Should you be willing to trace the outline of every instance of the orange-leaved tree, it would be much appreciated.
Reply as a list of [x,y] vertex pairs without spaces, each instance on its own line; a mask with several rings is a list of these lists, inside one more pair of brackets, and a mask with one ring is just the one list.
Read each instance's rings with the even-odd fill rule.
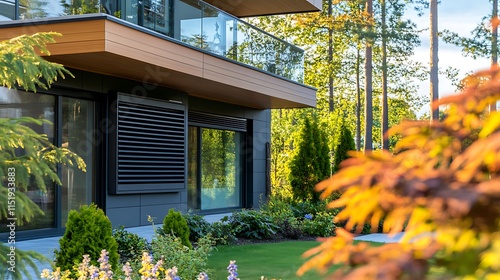
[[324,271],[333,265],[344,264],[331,275],[335,279],[425,279],[431,265],[444,268],[443,278],[457,277],[469,279],[500,279],[500,142],[500,112],[488,113],[489,106],[500,100],[500,69],[495,67],[490,70],[476,73],[467,78],[467,86],[460,94],[442,98],[435,106],[446,105],[447,113],[443,122],[406,122],[392,129],[391,133],[399,133],[403,138],[397,145],[394,155],[384,151],[363,154],[359,153],[343,162],[341,170],[329,179],[318,184],[316,188],[324,199],[338,190],[343,194],[340,198],[330,203],[328,207],[344,207],[335,219],[347,221],[346,228],[351,229],[355,226],[370,222],[375,229],[382,218],[384,232],[395,233],[405,229],[401,242],[372,247],[366,243],[353,243],[353,235],[344,229],[338,229],[336,236],[324,240],[321,245],[306,252],[303,256],[310,257],[298,271],[299,276],[312,267]]

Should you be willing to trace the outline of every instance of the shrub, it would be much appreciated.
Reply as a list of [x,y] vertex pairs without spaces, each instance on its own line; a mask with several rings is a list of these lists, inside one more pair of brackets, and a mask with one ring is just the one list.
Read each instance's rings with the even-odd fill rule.
[[151,252],[151,246],[145,238],[141,237],[136,234],[126,231],[123,226],[122,226],[117,229],[113,229],[113,236],[117,242],[118,248],[118,253],[120,257],[120,263],[124,265],[127,261],[136,262],[140,260],[144,252]]
[[323,212],[327,210],[326,207],[326,203],[322,202],[299,201],[291,204],[289,206],[293,212],[295,218],[303,218],[306,214],[310,214],[314,215],[317,213]]
[[178,269],[177,274],[183,279],[195,279],[202,272],[207,272],[207,261],[210,254],[214,247],[214,243],[210,235],[200,238],[197,242],[196,248],[192,249],[185,246],[180,238],[169,234],[164,235],[156,235],[152,242],[153,257],[158,260],[163,258],[165,267],[171,267],[176,266]]
[[205,220],[203,216],[195,214],[190,212],[191,213],[184,214],[183,216],[185,219],[189,228],[190,232],[189,240],[193,242],[204,236],[205,236],[210,233],[211,229],[210,230],[211,226],[210,223]]
[[192,245],[190,241],[189,242],[190,230],[186,220],[179,211],[175,211],[174,209],[170,209],[168,213],[165,217],[163,221],[163,234],[171,234],[177,237],[181,240],[183,245],[189,247],[187,248],[192,249]]
[[311,123],[307,117],[301,132],[301,140],[298,145],[298,151],[290,162],[290,171],[289,180],[295,200],[305,200],[315,202],[319,201],[319,195],[314,188],[316,184],[330,176],[330,163],[329,150],[326,136],[320,129],[316,118]]
[[266,202],[262,204],[261,213],[269,216],[277,222],[285,220],[289,218],[294,217],[294,214],[291,207],[292,199],[285,199],[280,196],[276,195],[270,195]]
[[210,229],[210,234],[217,245],[227,245],[236,243],[237,239],[231,224],[228,223],[228,217],[226,216],[220,221],[212,223]]
[[333,222],[334,215],[328,212],[319,212],[319,213],[305,217],[303,221],[302,227],[302,231],[306,234],[310,236],[317,237],[327,237],[332,236],[336,227]]
[[278,229],[277,234],[281,237],[283,238],[298,239],[302,238],[304,236],[304,232],[302,230],[302,226],[298,220],[293,217],[288,219],[282,220],[277,222]]
[[235,212],[228,219],[229,223],[233,229],[236,237],[242,237],[250,239],[265,239],[275,235],[278,229],[278,226],[274,224],[274,223],[270,217],[264,214],[254,210],[248,210],[250,211]]
[[65,232],[63,236],[59,241],[60,249],[55,251],[55,265],[63,270],[68,270],[81,261],[83,255],[89,255],[93,265],[98,265],[97,261],[100,257],[102,250],[106,250],[109,254],[109,263],[113,269],[117,268],[119,258],[117,244],[116,240],[112,237],[112,225],[108,218],[101,209],[94,204],[87,206],[81,206],[79,211],[71,210],[69,214]]

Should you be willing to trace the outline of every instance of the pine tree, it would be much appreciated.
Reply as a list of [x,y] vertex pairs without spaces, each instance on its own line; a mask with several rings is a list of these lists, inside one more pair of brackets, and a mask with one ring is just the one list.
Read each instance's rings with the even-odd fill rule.
[[290,182],[293,194],[295,199],[304,201],[319,202],[319,194],[314,189],[316,184],[330,175],[330,162],[328,145],[326,135],[321,131],[317,120],[314,118],[312,122],[306,117],[301,133],[300,141],[298,145],[298,151],[291,161]]
[[[57,184],[61,184],[55,169],[57,164],[72,165],[84,170],[86,165],[81,158],[67,149],[55,147],[48,139],[46,135],[40,135],[28,126],[37,125],[42,125],[45,121],[24,117],[15,119],[0,118],[0,175],[2,182],[0,189],[0,219],[9,217],[7,201],[9,193],[15,193],[16,209],[16,225],[21,225],[25,222],[29,222],[38,214],[42,213],[39,207],[24,193],[31,179],[35,181],[37,186],[41,191],[45,191],[45,178],[49,178]],[[59,64],[48,62],[36,53],[49,54],[45,44],[54,42],[55,33],[37,33],[30,36],[24,35],[0,42],[0,85],[9,88],[20,87],[26,90],[34,91],[38,88],[47,88],[58,78],[70,73]],[[29,269],[39,273],[35,261],[48,261],[44,256],[35,252],[16,249],[16,268],[14,272],[7,269],[9,248],[8,243],[0,243],[0,279],[11,277],[15,279],[22,279],[29,278]],[[9,178],[16,176],[15,189],[9,182]],[[23,155],[16,154],[21,148],[23,151]]]
[[354,140],[350,131],[347,127],[343,124],[340,129],[340,133],[339,138],[337,145],[334,150],[334,158],[333,173],[336,173],[340,168],[340,163],[350,157],[347,152],[356,150]]

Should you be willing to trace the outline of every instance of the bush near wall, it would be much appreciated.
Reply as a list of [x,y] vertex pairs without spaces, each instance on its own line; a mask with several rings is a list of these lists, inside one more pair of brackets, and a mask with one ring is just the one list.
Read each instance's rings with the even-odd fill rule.
[[89,255],[93,265],[98,265],[97,261],[100,257],[102,249],[108,250],[109,263],[113,269],[117,269],[119,256],[118,252],[118,246],[116,241],[112,235],[112,226],[110,221],[103,211],[94,204],[86,206],[81,206],[79,211],[71,210],[69,214],[65,232],[63,236],[59,241],[60,249],[55,251],[55,266],[59,267],[63,270],[69,270],[76,264],[82,262],[82,255]]

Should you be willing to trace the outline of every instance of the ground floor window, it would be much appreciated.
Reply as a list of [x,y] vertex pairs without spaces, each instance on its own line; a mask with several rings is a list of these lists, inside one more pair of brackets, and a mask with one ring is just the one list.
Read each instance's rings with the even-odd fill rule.
[[[33,180],[25,192],[29,198],[39,206],[43,213],[15,230],[29,230],[64,227],[70,210],[77,209],[82,205],[92,203],[95,199],[95,169],[94,165],[96,153],[96,147],[94,139],[95,115],[95,105],[93,101],[72,98],[68,97],[6,89],[0,87],[0,118],[31,117],[37,119],[44,119],[50,122],[42,125],[29,125],[35,132],[46,135],[54,145],[68,148],[82,157],[87,166],[86,173],[74,167],[62,166],[59,171],[62,186],[56,186],[50,180],[46,181],[47,190],[42,192]],[[0,232],[5,232],[9,228],[2,226]],[[7,223],[3,219],[0,224]],[[22,149],[18,152],[22,155]]]
[[244,137],[244,133],[235,131],[219,129],[190,126],[188,133],[188,205],[190,209],[197,210],[210,210],[224,208],[234,208],[241,207],[242,201],[244,174],[242,166],[242,149]]

